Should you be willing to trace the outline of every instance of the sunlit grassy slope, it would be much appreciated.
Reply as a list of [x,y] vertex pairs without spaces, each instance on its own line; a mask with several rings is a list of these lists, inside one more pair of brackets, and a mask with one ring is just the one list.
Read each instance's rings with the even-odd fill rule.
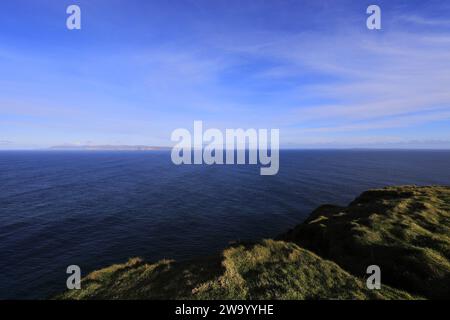
[[411,298],[407,293],[385,287],[380,291],[366,290],[362,281],[346,272],[333,262],[322,259],[313,253],[299,247],[293,243],[269,240],[265,240],[260,243],[251,245],[240,245],[223,250],[223,258],[200,260],[189,262],[160,261],[153,264],[146,263],[139,259],[131,259],[128,263],[116,265],[91,273],[82,283],[83,289],[66,292],[62,297],[67,299],[238,299],[360,299],[383,298]]
[[[369,191],[364,193],[347,207],[323,206],[316,210],[307,221],[275,240],[266,240],[251,244],[237,244],[226,249],[218,256],[183,262],[164,260],[154,263],[148,263],[137,258],[90,273],[82,282],[82,289],[68,291],[57,297],[64,299],[409,299],[421,296],[430,297],[448,297],[448,289],[450,282],[449,241],[450,187],[420,187],[406,186]],[[365,270],[370,263],[380,265],[382,274],[382,290],[370,290],[365,287]]]
[[366,266],[373,264],[380,266],[382,273],[382,282],[401,289],[430,298],[450,298],[450,187],[426,187],[404,186],[367,191],[357,198],[347,207],[323,206],[314,211],[308,220],[279,238],[288,241],[293,241],[325,258],[333,260],[346,270],[357,276],[363,276]]

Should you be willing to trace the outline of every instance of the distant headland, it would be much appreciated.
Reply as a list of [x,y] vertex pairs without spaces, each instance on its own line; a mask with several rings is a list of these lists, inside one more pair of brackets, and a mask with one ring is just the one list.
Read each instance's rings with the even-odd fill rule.
[[146,151],[165,150],[169,150],[171,147],[158,146],[134,145],[60,145],[56,146],[53,146],[49,149],[56,150],[78,150],[97,151],[95,150],[102,151]]

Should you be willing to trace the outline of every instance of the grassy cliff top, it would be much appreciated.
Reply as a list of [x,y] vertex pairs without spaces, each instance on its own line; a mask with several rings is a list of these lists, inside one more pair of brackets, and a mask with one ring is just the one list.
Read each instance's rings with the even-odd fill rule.
[[[180,262],[164,260],[151,264],[137,258],[93,272],[82,280],[82,290],[67,291],[56,298],[63,299],[410,299],[421,295],[427,297],[448,297],[448,287],[450,283],[449,244],[450,187],[425,187],[406,186],[367,191],[346,207],[323,206],[314,211],[310,218],[276,240],[265,240],[251,244],[238,244],[225,249],[219,256]],[[372,264],[380,265],[382,274],[382,290],[370,290],[365,287],[365,273],[367,266]]]
[[382,282],[401,289],[430,298],[450,298],[450,187],[427,187],[403,186],[366,191],[346,207],[340,207],[328,205],[320,207],[313,212],[309,219],[281,237],[285,241],[293,241],[301,246],[337,263],[348,271],[357,276],[362,276],[366,266],[373,264],[380,266],[382,273]]
[[146,263],[138,258],[130,259],[127,263],[115,265],[90,273],[82,282],[82,289],[68,291],[58,298],[67,299],[388,299],[392,298],[405,299],[412,298],[408,293],[385,286],[379,291],[366,289],[363,281],[345,271],[333,262],[325,260],[293,243],[270,240],[264,240],[259,243],[250,245],[240,245],[224,250],[221,257],[187,262],[164,260],[154,263]]

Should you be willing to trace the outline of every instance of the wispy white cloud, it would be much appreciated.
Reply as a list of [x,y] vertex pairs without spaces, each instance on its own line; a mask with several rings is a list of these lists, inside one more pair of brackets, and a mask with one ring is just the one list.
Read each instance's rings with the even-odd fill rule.
[[329,132],[361,131],[377,129],[402,128],[424,124],[433,121],[443,121],[450,120],[450,110],[444,110],[442,111],[437,111],[429,113],[407,114],[380,120],[375,120],[368,122],[356,123],[323,127],[306,128],[299,130],[299,133]]
[[438,19],[429,17],[425,17],[416,15],[403,15],[398,17],[398,21],[399,20],[409,23],[412,23],[421,25],[432,26],[450,26],[450,19]]
[[[320,36],[307,34],[284,39],[284,46],[278,42],[273,47],[269,39],[263,53],[279,61],[281,65],[260,74],[261,77],[290,78],[314,71],[324,75],[320,84],[303,84],[293,89],[299,93],[297,99],[299,106],[290,110],[288,117],[292,124],[320,125],[324,122],[335,123],[326,130],[349,128],[363,130],[387,127],[403,127],[416,124],[418,119],[423,123],[447,118],[450,107],[450,50],[450,42],[446,42],[448,36],[417,35],[406,32],[386,33],[381,36],[365,33],[351,33],[328,36]],[[430,116],[411,116],[410,113],[439,111]],[[315,100],[317,103],[309,103],[308,100]],[[237,50],[245,50],[245,45]],[[323,101],[333,101],[325,105]],[[395,119],[382,119],[395,116]],[[249,53],[256,54],[251,49]]]
[[[9,46],[0,46],[0,66],[7,69],[11,77],[0,77],[0,115],[9,116],[1,123],[19,123],[33,132],[53,128],[53,132],[70,131],[80,141],[97,139],[95,143],[109,143],[100,139],[132,140],[136,143],[145,143],[144,138],[157,137],[161,144],[167,144],[172,130],[178,127],[189,127],[193,120],[203,120],[212,127],[259,127],[280,128],[282,137],[287,143],[368,143],[425,139],[425,133],[411,132],[412,128],[449,120],[450,106],[450,32],[447,19],[402,14],[395,18],[395,29],[388,26],[381,31],[370,31],[351,23],[351,27],[324,28],[314,20],[314,28],[289,30],[283,22],[272,29],[270,21],[255,27],[249,23],[226,24],[220,28],[208,21],[195,21],[195,26],[202,33],[159,42],[119,47],[115,52],[100,46],[91,51],[88,47],[71,56],[63,49],[53,54],[65,57],[60,61],[53,61],[53,55],[38,53],[32,55]],[[426,133],[445,140],[450,132],[431,132]],[[321,1],[318,6],[328,7],[328,1]],[[415,27],[416,33],[409,30],[412,23]]]

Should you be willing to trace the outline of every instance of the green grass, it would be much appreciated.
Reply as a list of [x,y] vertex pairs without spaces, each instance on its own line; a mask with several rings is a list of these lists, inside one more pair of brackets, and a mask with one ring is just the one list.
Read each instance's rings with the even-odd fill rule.
[[132,259],[128,263],[113,266],[93,272],[82,281],[82,290],[70,290],[57,298],[65,299],[394,299],[412,299],[409,294],[385,286],[379,291],[366,289],[363,281],[346,272],[333,262],[324,260],[310,251],[303,249],[292,243],[270,240],[265,240],[256,244],[240,245],[226,249],[220,258],[179,263],[165,260],[152,264],[145,263],[138,258]]
[[323,206],[314,211],[307,221],[279,238],[288,241],[293,241],[303,247],[313,251],[323,257],[334,261],[353,274],[360,277],[364,274],[366,266],[373,264],[379,265],[382,272],[382,282],[401,289],[430,298],[449,298],[450,291],[450,187],[426,187],[405,186],[366,191],[347,207]]
[[[308,220],[274,240],[265,240],[251,244],[237,244],[225,249],[220,255],[181,262],[165,260],[154,263],[148,263],[138,258],[131,259],[127,263],[115,265],[93,272],[82,280],[82,290],[67,291],[56,298],[63,299],[413,299],[422,296],[429,298],[449,298],[450,272],[449,254],[450,242],[450,187],[425,187],[403,186],[369,191],[365,192],[347,207],[323,206],[314,211]],[[382,290],[368,290],[365,286],[366,267],[372,264],[380,265],[382,274]]]

